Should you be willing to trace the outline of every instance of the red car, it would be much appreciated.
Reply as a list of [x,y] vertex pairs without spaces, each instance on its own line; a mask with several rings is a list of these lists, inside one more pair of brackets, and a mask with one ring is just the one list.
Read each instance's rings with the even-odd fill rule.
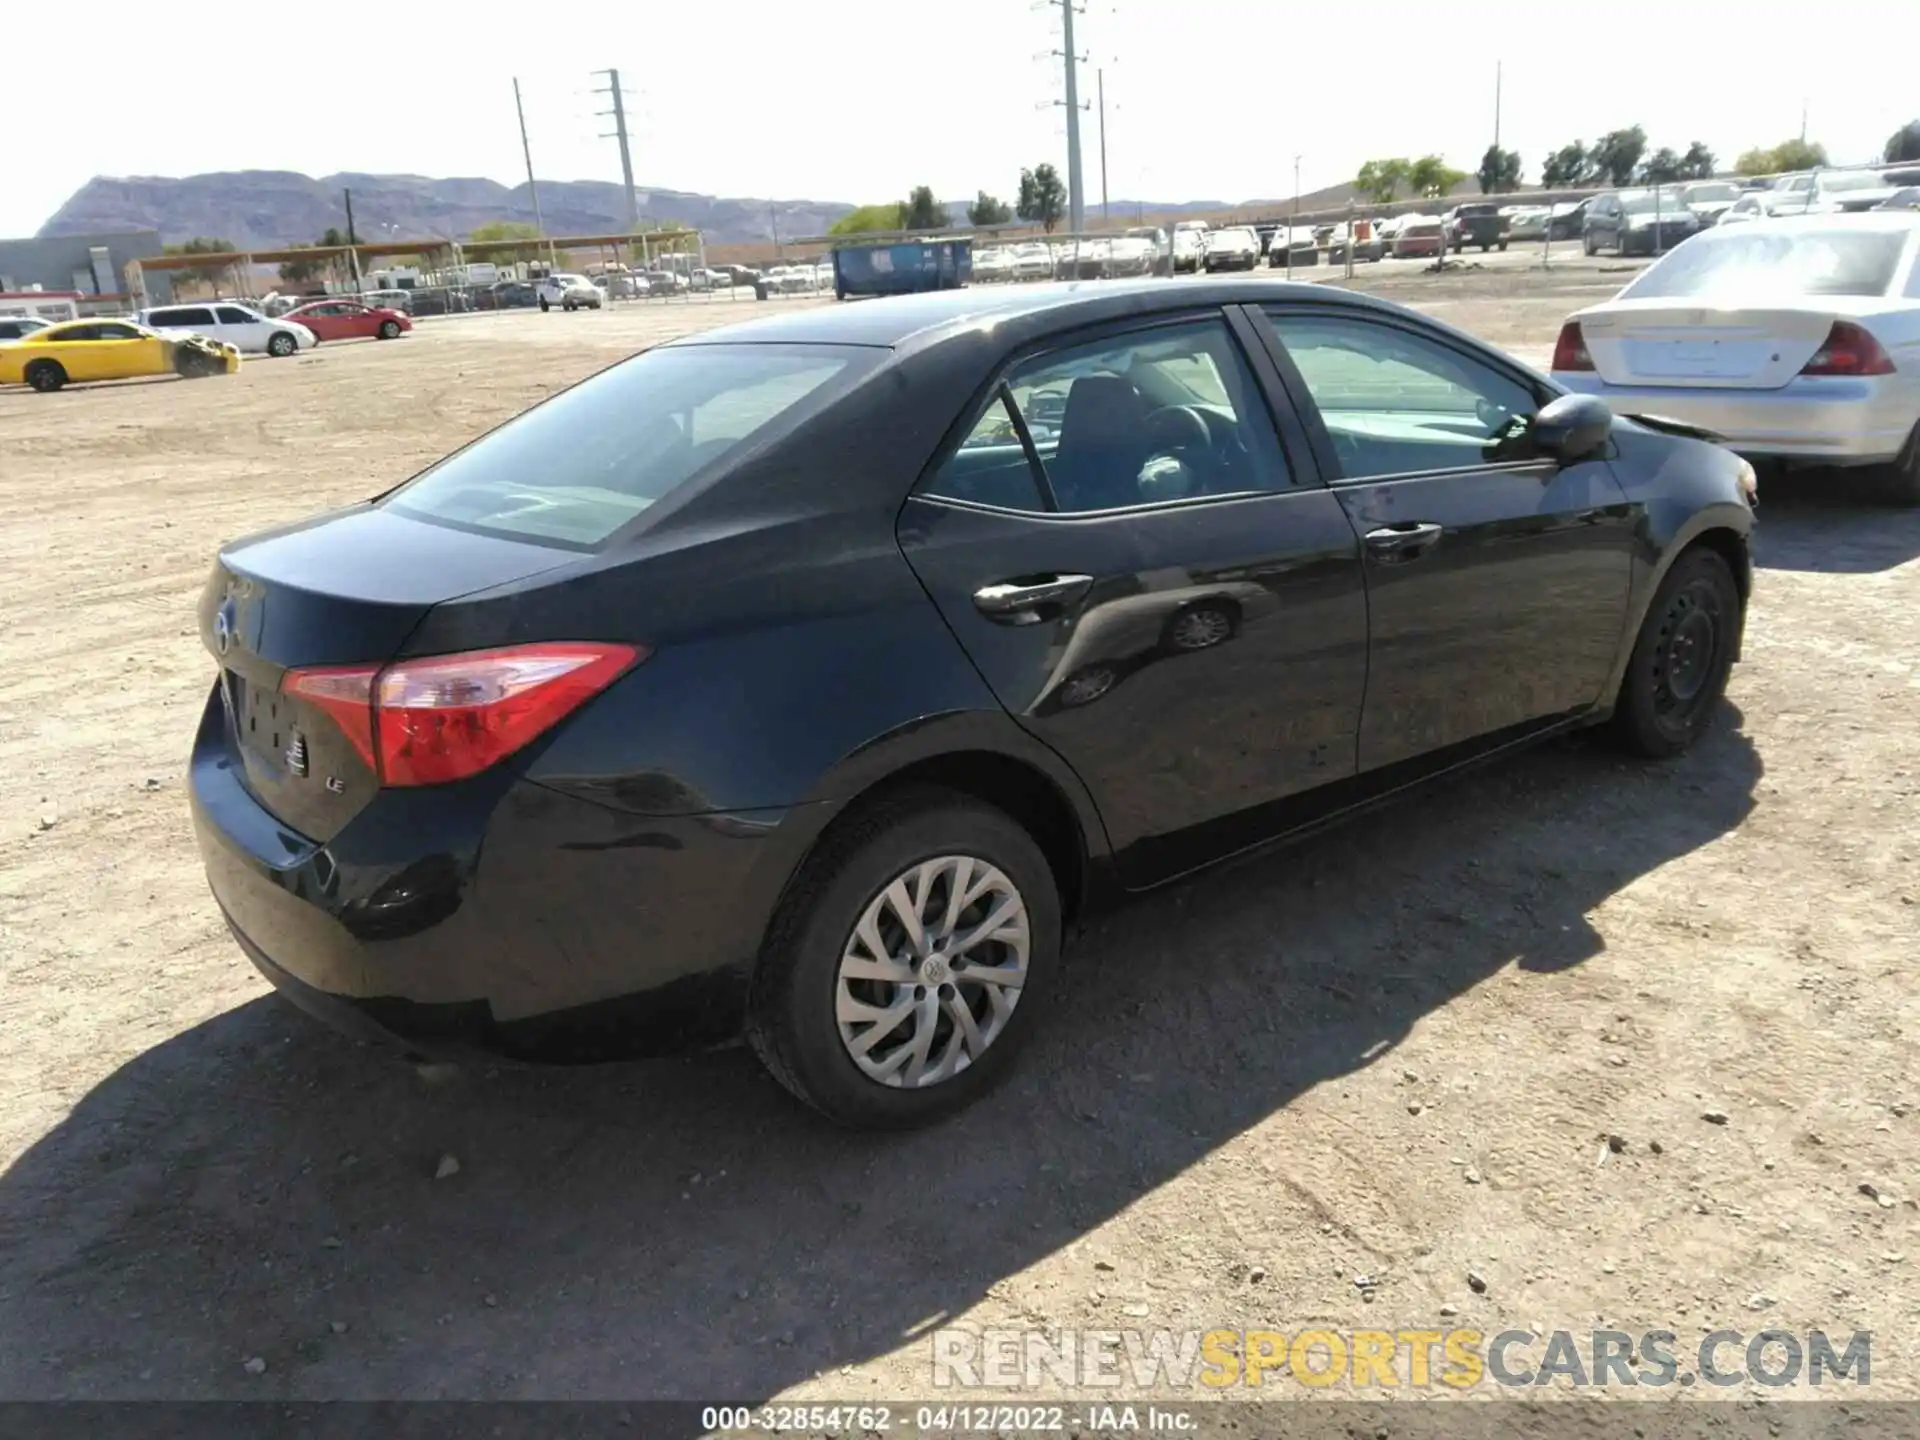
[[393,339],[412,328],[411,318],[403,312],[383,307],[371,307],[356,301],[329,300],[309,303],[293,309],[286,317],[309,328],[321,342],[357,338]]

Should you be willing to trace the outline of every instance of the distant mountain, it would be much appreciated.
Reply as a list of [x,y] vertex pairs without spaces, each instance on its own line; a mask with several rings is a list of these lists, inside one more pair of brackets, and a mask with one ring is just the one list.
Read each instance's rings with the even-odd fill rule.
[[[527,185],[508,187],[488,179],[340,173],[315,179],[295,172],[241,171],[181,177],[96,177],[79,188],[40,229],[41,236],[155,228],[169,244],[202,235],[223,237],[246,249],[268,249],[312,241],[330,227],[346,228],[343,191],[351,191],[356,234],[363,240],[428,238],[437,232],[458,238],[491,221],[533,221],[533,207]],[[653,188],[637,192],[643,220],[696,227],[713,243],[749,243],[771,239],[776,221],[782,238],[820,234],[852,207],[844,203],[719,197]],[[625,229],[625,189],[611,182],[548,181],[539,184],[540,213],[549,234],[596,234]]]
[[[314,178],[293,172],[240,170],[183,177],[96,177],[80,187],[41,228],[41,236],[156,228],[168,244],[200,236],[223,237],[246,249],[270,249],[312,241],[330,227],[345,228],[344,191],[351,191],[356,233],[363,241],[464,236],[479,226],[498,221],[534,221],[528,186],[509,187],[489,179],[343,173]],[[698,228],[712,245],[755,245],[788,240],[821,234],[854,206],[839,202],[718,197],[674,190],[642,189],[637,196],[643,220]],[[604,181],[540,182],[541,217],[549,234],[606,234],[625,228],[624,188]],[[1137,218],[1282,209],[1284,202],[1162,201],[1115,200],[1107,207],[1111,220],[1103,223],[1098,203],[1087,205],[1088,228],[1134,223]],[[947,204],[954,225],[965,225],[965,200]]]

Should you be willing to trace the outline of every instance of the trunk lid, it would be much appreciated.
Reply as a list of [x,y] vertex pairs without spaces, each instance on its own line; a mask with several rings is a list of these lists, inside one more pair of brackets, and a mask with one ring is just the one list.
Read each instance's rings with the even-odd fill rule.
[[1790,382],[1821,347],[1837,318],[1832,309],[1788,306],[1718,307],[1663,300],[1620,303],[1606,311],[1580,316],[1581,332],[1598,375],[1609,384],[1656,387],[1778,389]]
[[221,552],[201,597],[197,614],[203,642],[217,664],[229,752],[245,788],[272,815],[310,839],[325,842],[338,833],[378,790],[378,777],[333,718],[317,706],[282,689],[288,670],[315,667],[377,666],[393,658],[433,605],[572,563],[579,557],[570,551],[476,534],[363,507],[236,543]]

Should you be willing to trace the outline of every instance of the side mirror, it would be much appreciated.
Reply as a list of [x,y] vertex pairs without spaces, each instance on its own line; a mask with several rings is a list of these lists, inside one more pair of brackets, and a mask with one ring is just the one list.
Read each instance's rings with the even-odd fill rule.
[[1610,434],[1613,421],[1612,412],[1602,400],[1590,395],[1570,394],[1553,400],[1533,417],[1529,431],[1535,449],[1565,465],[1589,458],[1602,448]]

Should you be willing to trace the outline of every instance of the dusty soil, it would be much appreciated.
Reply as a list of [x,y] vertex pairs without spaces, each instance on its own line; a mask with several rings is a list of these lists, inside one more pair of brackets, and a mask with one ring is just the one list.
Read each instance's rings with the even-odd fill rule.
[[[1717,732],[1680,763],[1632,765],[1587,742],[1546,748],[1289,850],[1139,903],[1078,942],[1072,997],[997,1098],[935,1132],[877,1139],[835,1133],[794,1107],[740,1050],[676,1062],[561,1072],[476,1069],[431,1077],[325,1031],[272,998],[220,927],[189,836],[182,767],[212,670],[192,631],[192,601],[222,540],[373,492],[545,393],[661,335],[767,308],[699,304],[430,322],[402,343],[339,344],[223,378],[0,396],[0,1177],[0,1397],[929,1397],[927,1326],[1398,1327],[1560,1328],[1707,1329],[1874,1330],[1873,1393],[1920,1396],[1920,1113],[1914,1056],[1920,844],[1920,516],[1834,499],[1818,482],[1765,500],[1749,646]],[[1545,276],[1512,268],[1365,281],[1542,361],[1563,315],[1621,278],[1578,264]]]

